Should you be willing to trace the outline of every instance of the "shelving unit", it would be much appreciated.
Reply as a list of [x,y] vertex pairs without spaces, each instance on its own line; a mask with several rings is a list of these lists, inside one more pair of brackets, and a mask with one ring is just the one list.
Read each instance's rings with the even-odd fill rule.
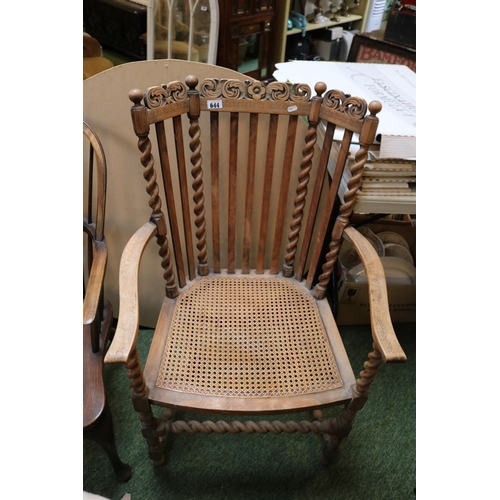
[[[287,40],[290,35],[299,34],[303,31],[297,28],[287,29],[287,25],[290,9],[291,0],[278,0],[278,17],[276,25],[276,33],[275,50],[273,56],[274,62],[285,62]],[[361,0],[358,6],[349,10],[348,16],[335,15],[341,20],[337,21],[330,21],[326,23],[307,23],[306,30],[308,32],[329,27],[341,25],[350,29],[357,29],[362,33],[366,24],[366,18],[370,0]]]
[[[363,16],[357,15],[351,15],[347,16],[337,16],[339,19],[339,21],[331,21],[324,23],[307,23],[306,32],[307,32],[319,29],[328,28],[334,26],[342,25],[361,20]],[[294,34],[298,34],[302,33],[302,30],[297,28],[292,28],[291,30],[287,30],[287,37]]]

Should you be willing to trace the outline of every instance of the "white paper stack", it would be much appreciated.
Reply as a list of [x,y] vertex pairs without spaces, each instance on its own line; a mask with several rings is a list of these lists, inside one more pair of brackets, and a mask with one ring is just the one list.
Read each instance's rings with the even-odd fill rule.
[[[376,141],[365,166],[365,170],[354,211],[360,213],[416,214],[416,74],[406,66],[402,65],[363,63],[352,63],[329,61],[294,61],[276,64],[277,70],[273,75],[278,81],[309,84],[312,91],[316,83],[320,81],[326,83],[328,90],[335,89],[355,97],[364,98],[368,103],[376,99],[382,103],[382,111],[378,114],[379,122]],[[353,158],[350,158],[346,163],[340,191],[341,196],[347,189]],[[329,168],[331,173],[336,162],[336,149],[334,146]],[[324,130],[318,126],[318,140],[321,145]],[[360,147],[356,145],[355,137],[351,155]],[[341,138],[341,130],[336,138]]]

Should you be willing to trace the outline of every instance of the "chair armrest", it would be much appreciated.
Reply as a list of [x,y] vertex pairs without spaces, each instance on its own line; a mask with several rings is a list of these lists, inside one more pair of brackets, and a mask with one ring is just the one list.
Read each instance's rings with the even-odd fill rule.
[[157,227],[153,222],[147,222],[131,237],[124,250],[120,261],[119,282],[119,312],[117,328],[104,360],[105,363],[126,363],[137,340],[139,325],[138,277],[140,264],[142,255],[148,243],[156,233]]
[[89,277],[83,305],[83,325],[90,325],[94,320],[97,314],[98,306],[103,284],[108,254],[106,245],[104,240],[102,241],[94,241],[94,249],[92,265],[91,269],[89,271]]
[[365,237],[352,227],[347,227],[344,231],[344,237],[353,244],[363,263],[368,282],[369,292],[371,326],[374,343],[377,348],[381,353],[384,362],[402,362],[407,360],[406,355],[401,347],[394,331],[390,316],[386,281],[382,263],[378,255],[373,247]]

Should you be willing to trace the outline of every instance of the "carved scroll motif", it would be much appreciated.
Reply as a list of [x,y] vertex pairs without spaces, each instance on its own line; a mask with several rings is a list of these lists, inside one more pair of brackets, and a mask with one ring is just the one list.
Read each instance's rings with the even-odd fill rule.
[[291,99],[295,102],[308,102],[312,95],[312,93],[310,88],[307,84],[299,83],[292,85],[292,90]]
[[[264,83],[259,81],[206,78],[201,83],[199,87],[200,96],[209,99],[215,99],[220,98],[299,102],[304,103],[309,101],[312,96],[311,88],[306,84],[301,83],[297,84],[278,82]],[[144,103],[147,108],[152,109],[187,99],[188,86],[178,80],[170,83],[148,88],[144,94]],[[355,107],[355,103],[346,101],[343,107]],[[340,104],[335,104],[334,108],[340,107]],[[346,100],[344,94],[342,100]],[[354,115],[349,110],[349,114]]]
[[150,109],[156,108],[187,99],[187,93],[188,89],[186,85],[178,80],[170,83],[159,86],[152,87],[147,89],[144,94],[144,102],[146,107]]
[[218,98],[239,99],[262,100],[280,101],[307,102],[310,98],[312,94],[310,87],[305,84],[294,84],[278,82],[273,82],[266,84],[259,81],[243,81],[232,79],[221,79],[207,78],[200,84],[200,95],[205,98],[212,99]]
[[323,104],[327,107],[354,118],[363,119],[367,110],[367,104],[364,99],[353,97],[338,90],[330,90],[324,95]]
[[211,78],[206,78],[201,82],[200,87],[200,92],[201,96],[211,99],[214,99],[222,96],[222,86],[221,81]]

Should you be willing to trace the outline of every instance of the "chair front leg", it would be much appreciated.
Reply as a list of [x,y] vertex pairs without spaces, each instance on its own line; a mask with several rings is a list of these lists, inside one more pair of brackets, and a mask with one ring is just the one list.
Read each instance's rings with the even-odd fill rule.
[[358,411],[362,409],[366,403],[369,389],[380,367],[383,363],[381,354],[375,346],[369,356],[369,360],[364,363],[364,370],[360,372],[360,378],[357,379],[353,389],[353,395],[351,399],[345,406],[340,416],[335,418],[331,429],[323,433],[323,448],[321,460],[323,465],[327,465],[334,459],[338,452],[341,441],[348,436],[351,430],[354,419]]
[[163,465],[165,459],[163,449],[162,437],[165,433],[163,426],[159,426],[159,421],[154,417],[148,397],[148,391],[136,347],[134,347],[128,360],[125,366],[128,371],[127,375],[130,380],[130,385],[132,389],[132,401],[134,408],[137,412],[140,420],[142,433],[147,442],[149,456],[155,466]]
[[113,468],[115,476],[119,482],[127,482],[130,478],[132,474],[132,470],[130,466],[122,461],[118,453],[116,446],[112,415],[107,401],[106,400],[102,413],[94,425],[90,428],[84,429],[83,436],[85,439],[89,439],[99,444],[106,454]]

